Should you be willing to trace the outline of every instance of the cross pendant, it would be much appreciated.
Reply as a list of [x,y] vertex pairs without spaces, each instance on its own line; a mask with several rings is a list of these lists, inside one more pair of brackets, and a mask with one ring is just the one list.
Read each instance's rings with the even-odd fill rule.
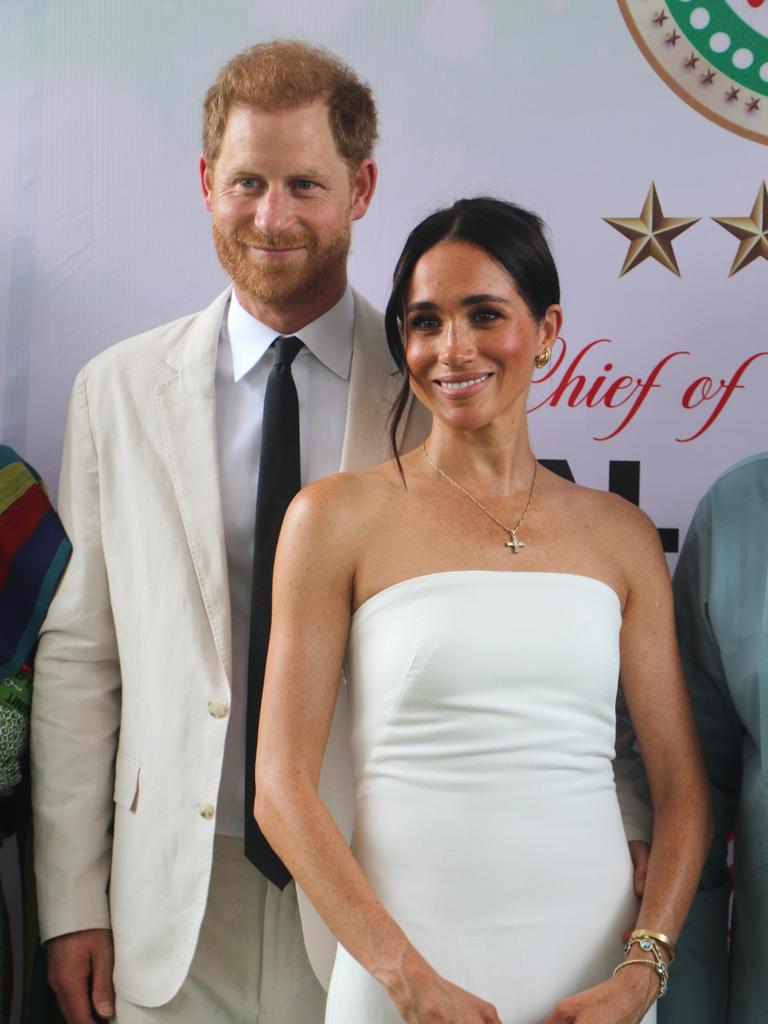
[[522,541],[517,538],[515,531],[512,531],[509,540],[505,542],[505,546],[511,549],[513,553],[517,554],[525,545]]

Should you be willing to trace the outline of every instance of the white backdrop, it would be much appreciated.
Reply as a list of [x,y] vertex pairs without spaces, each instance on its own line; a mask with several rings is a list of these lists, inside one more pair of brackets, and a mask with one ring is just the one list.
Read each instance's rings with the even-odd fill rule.
[[[380,186],[371,211],[355,230],[351,280],[381,307],[394,261],[409,228],[425,213],[462,195],[490,192],[519,201],[541,213],[550,227],[563,285],[565,355],[551,377],[534,390],[530,423],[539,457],[567,460],[578,481],[606,488],[610,462],[639,462],[640,502],[660,527],[684,533],[696,501],[720,470],[766,444],[767,355],[747,366],[717,418],[701,436],[685,441],[708,420],[722,395],[686,410],[682,397],[692,384],[690,405],[702,395],[698,377],[713,377],[713,392],[753,355],[767,349],[768,262],[762,257],[728,278],[738,241],[710,218],[748,216],[766,172],[766,147],[726,130],[685,104],[645,59],[614,0],[219,0],[26,0],[4,0],[0,81],[4,129],[0,138],[4,187],[0,192],[0,436],[40,469],[54,492],[67,399],[75,372],[87,358],[122,337],[204,306],[223,285],[197,183],[200,103],[221,62],[248,44],[276,36],[297,37],[328,45],[373,85],[381,112]],[[653,181],[665,216],[702,218],[673,242],[681,278],[650,258],[619,278],[629,242],[602,219],[637,217]],[[751,16],[765,37],[767,11],[745,0],[700,0]],[[604,392],[618,376],[646,382],[657,367],[648,392],[626,380],[610,401],[627,403],[608,409]],[[634,0],[641,19],[688,3]],[[624,419],[638,397],[643,399],[630,423],[606,441]],[[685,37],[670,45],[684,58]]]

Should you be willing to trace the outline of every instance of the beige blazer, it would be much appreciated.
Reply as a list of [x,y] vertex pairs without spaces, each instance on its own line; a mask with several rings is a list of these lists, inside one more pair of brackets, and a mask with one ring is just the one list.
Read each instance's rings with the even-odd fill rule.
[[[42,939],[85,928],[112,927],[116,950],[115,985],[122,997],[139,1005],[161,1005],[174,996],[189,970],[205,908],[210,874],[217,798],[228,719],[219,713],[228,704],[231,674],[230,606],[217,463],[214,378],[217,346],[228,290],[205,310],[120,343],[95,358],[79,374],[74,385],[64,449],[59,510],[75,551],[44,626],[36,662],[32,747],[37,871]],[[386,420],[396,388],[380,315],[356,293],[353,356],[341,469],[355,469],[387,458]],[[346,694],[343,688],[322,788],[349,793],[348,752],[345,748]],[[403,449],[411,448],[426,434],[428,417],[421,406],[413,406],[404,426]],[[312,954],[319,973],[327,974],[332,942],[306,906],[307,929],[326,952]]]

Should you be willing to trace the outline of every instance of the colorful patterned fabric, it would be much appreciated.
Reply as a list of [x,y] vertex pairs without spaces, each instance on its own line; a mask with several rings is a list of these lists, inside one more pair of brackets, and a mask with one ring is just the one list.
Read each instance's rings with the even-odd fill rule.
[[52,507],[40,478],[12,449],[0,445],[0,679],[15,676],[24,662],[30,658],[39,630],[71,551],[71,546]]
[[[38,633],[72,549],[38,474],[11,449],[0,444],[0,842],[14,833],[17,837],[22,894],[22,924],[23,950],[14,951],[23,961],[22,1020],[27,1024],[64,1024],[53,995],[45,980],[44,954],[39,942],[31,855],[28,762],[26,754],[32,686],[32,661]],[[9,922],[3,894],[0,889],[0,1020],[8,1022],[12,997],[12,961]]]
[[9,795],[22,781],[22,758],[26,750],[30,711],[32,674],[31,668],[25,664],[13,677],[0,678],[0,797]]

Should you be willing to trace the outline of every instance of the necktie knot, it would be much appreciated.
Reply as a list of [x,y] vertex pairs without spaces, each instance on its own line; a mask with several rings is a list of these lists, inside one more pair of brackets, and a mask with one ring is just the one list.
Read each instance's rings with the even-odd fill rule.
[[286,337],[280,336],[272,343],[275,351],[274,366],[280,366],[282,365],[290,367],[303,345],[302,341],[296,337],[292,336]]

